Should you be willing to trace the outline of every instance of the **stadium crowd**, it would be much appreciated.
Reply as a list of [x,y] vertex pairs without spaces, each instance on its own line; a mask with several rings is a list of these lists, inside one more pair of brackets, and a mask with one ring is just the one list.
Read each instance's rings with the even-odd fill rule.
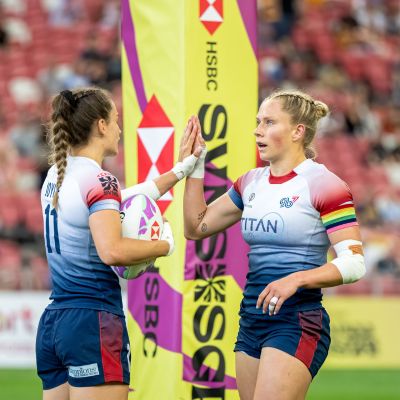
[[[367,263],[367,277],[356,284],[329,289],[329,293],[380,294],[400,294],[400,112],[400,4],[398,0],[258,0],[258,44],[260,101],[276,88],[300,88],[325,101],[333,111],[321,124],[317,143],[318,161],[324,163],[348,183],[354,196],[358,219],[361,224]],[[50,285],[44,252],[39,191],[48,168],[45,120],[50,96],[61,90],[94,84],[110,90],[121,115],[121,73],[119,36],[120,0],[29,0],[6,0],[0,0],[0,174],[0,289],[48,289]],[[123,182],[123,153],[121,148],[120,155],[106,166]]]
[[[96,85],[107,89],[111,92],[121,115],[121,72],[119,27],[120,23],[120,0],[0,0],[0,89],[2,94],[0,104],[0,289],[48,289],[50,285],[46,261],[44,255],[42,211],[40,204],[40,188],[48,170],[46,132],[46,122],[49,112],[49,97],[60,91],[81,86]],[[122,144],[119,157],[109,160],[108,168],[123,182]]]

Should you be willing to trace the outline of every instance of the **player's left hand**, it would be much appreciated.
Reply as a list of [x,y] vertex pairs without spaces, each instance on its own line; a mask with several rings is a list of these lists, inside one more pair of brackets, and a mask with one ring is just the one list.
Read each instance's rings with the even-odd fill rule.
[[279,311],[283,303],[297,291],[298,287],[297,283],[294,276],[288,274],[288,276],[270,283],[265,288],[260,294],[257,301],[256,307],[258,308],[263,307],[263,313],[269,313],[269,315],[276,315]]
[[198,144],[194,149],[194,145],[197,140],[198,136],[200,133],[200,126],[197,120],[196,116],[191,116],[189,119],[183,135],[180,143],[180,147],[179,152],[178,161],[181,162],[186,158],[193,154],[198,158],[201,152],[200,146]]

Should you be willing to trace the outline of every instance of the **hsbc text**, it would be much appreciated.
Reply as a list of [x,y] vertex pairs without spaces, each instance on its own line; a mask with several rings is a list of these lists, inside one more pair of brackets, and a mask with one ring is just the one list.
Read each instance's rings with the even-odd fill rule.
[[206,46],[207,46],[206,55],[206,74],[207,78],[206,82],[207,90],[212,91],[216,91],[218,88],[217,77],[218,73],[217,68],[218,61],[217,54],[217,42],[213,42],[207,41]]

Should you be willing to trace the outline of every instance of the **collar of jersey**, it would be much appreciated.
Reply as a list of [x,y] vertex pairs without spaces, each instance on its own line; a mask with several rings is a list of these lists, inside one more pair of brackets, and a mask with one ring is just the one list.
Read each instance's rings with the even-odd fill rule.
[[90,158],[81,156],[68,156],[69,159],[73,161],[75,160],[78,161],[80,160],[88,162],[92,164],[101,169],[101,166],[94,160]]
[[302,172],[310,166],[313,161],[310,159],[306,159],[295,168],[287,174],[282,176],[273,176],[270,170],[269,171],[269,175],[268,179],[270,184],[281,184],[286,182],[297,176],[298,174]]

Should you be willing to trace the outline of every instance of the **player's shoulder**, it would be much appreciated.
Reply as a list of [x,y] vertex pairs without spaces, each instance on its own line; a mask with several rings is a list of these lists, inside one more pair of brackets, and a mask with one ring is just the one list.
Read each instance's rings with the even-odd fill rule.
[[255,168],[248,171],[239,177],[238,180],[244,181],[248,182],[256,180],[263,176],[266,176],[268,172],[268,167],[257,167],[259,168]]
[[95,161],[91,159],[84,157],[68,157],[67,170],[67,174],[72,176],[85,186],[89,185],[90,186],[96,183],[103,185],[101,186],[114,185],[118,185],[118,181],[116,177],[110,172],[104,169]]
[[255,168],[248,171],[242,175],[234,182],[234,186],[235,190],[239,193],[243,193],[244,189],[252,182],[257,180],[262,177],[267,175],[267,170],[266,166],[261,168]]
[[310,186],[319,188],[320,189],[328,187],[337,186],[347,186],[346,182],[330,170],[323,164],[310,159],[308,159],[298,166],[295,171],[298,175],[303,177],[306,179]]

